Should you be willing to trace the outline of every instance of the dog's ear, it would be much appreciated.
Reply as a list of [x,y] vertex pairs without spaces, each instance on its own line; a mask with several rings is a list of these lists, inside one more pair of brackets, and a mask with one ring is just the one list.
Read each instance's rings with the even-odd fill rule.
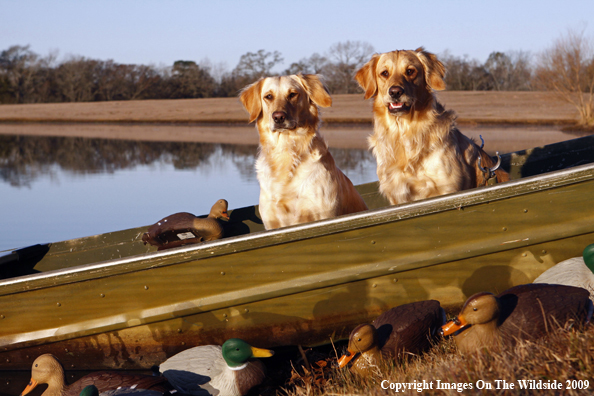
[[311,101],[317,105],[323,107],[330,107],[332,104],[332,99],[327,89],[318,76],[313,74],[305,74],[307,75],[298,74],[297,77],[302,85],[306,91]]
[[421,63],[422,63],[425,70],[425,77],[426,81],[430,88],[437,90],[445,90],[445,83],[444,79],[446,70],[443,64],[439,61],[435,55],[429,52],[425,51],[423,47],[419,47],[416,51],[417,56]]
[[362,68],[357,71],[355,75],[355,79],[358,83],[365,91],[365,99],[368,99],[376,95],[378,91],[377,81],[376,78],[375,73],[380,54],[374,54],[370,61],[367,62]]
[[254,83],[243,88],[240,93],[239,98],[243,105],[249,113],[250,119],[249,121],[250,123],[256,120],[262,112],[262,107],[260,95],[263,79],[260,79]]

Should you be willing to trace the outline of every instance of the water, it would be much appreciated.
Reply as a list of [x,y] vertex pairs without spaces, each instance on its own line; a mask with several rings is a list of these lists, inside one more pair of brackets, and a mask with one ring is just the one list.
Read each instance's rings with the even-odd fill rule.
[[[216,200],[223,198],[228,200],[230,209],[258,204],[259,188],[254,168],[257,146],[191,142],[162,142],[9,135],[0,135],[0,251],[40,243],[54,242],[151,224],[168,215],[178,212],[189,212],[198,215],[207,214]],[[337,164],[355,184],[377,180],[375,159],[366,149],[331,149]]]
[[[164,217],[177,212],[189,212],[198,215],[207,214],[214,203],[221,198],[228,199],[230,209],[258,204],[259,188],[254,168],[257,151],[257,134],[254,127],[138,125],[67,124],[0,124],[0,251],[41,243],[54,242],[152,224]],[[323,127],[322,131],[338,166],[356,185],[377,180],[375,159],[367,149],[366,137],[371,133],[371,127]],[[485,139],[485,148],[491,155],[496,151],[504,153],[575,138],[552,127],[482,126],[461,126],[461,131],[480,142],[480,135]],[[98,136],[108,136],[113,139],[103,139]],[[236,144],[216,143],[222,141]]]

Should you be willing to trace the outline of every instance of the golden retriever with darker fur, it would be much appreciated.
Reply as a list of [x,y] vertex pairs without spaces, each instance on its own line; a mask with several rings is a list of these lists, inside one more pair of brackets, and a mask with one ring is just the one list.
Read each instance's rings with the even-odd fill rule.
[[381,192],[393,204],[400,204],[484,185],[495,176],[498,182],[509,181],[509,175],[498,167],[490,156],[457,129],[455,122],[455,113],[445,109],[436,99],[434,91],[445,89],[445,68],[435,55],[426,51],[422,47],[414,51],[406,50],[377,54],[356,73],[355,79],[365,91],[365,99],[373,97],[374,133],[369,139],[370,146],[377,161],[377,172]]
[[332,100],[325,87],[316,75],[292,75],[286,76],[264,78],[244,88],[240,94],[240,100],[249,113],[251,122],[256,121],[260,145],[256,166],[257,175],[260,187],[259,210],[266,229],[272,229],[366,210],[367,206],[351,182],[337,167],[324,139],[319,132],[320,119],[318,113],[318,106],[325,107],[331,106]]

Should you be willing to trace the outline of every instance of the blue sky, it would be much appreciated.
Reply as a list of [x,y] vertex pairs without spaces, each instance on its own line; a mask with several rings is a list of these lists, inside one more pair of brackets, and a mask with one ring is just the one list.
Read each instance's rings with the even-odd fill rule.
[[439,54],[447,50],[453,55],[473,58],[483,62],[492,51],[526,51],[535,54],[551,45],[554,40],[571,28],[585,31],[587,37],[594,37],[594,0],[489,1],[469,0],[435,1],[352,1],[348,0],[338,1],[236,1],[214,0],[206,1],[104,0],[100,1],[0,0],[0,51],[16,44],[29,45],[31,50],[43,56],[58,50],[59,60],[71,55],[119,62],[168,66],[180,59],[200,62],[207,57],[213,64],[225,64],[228,70],[234,69],[242,54],[260,50],[279,51],[285,59],[279,70],[287,68],[290,64],[316,52],[324,54],[333,43],[349,40],[369,42],[379,52],[423,46],[428,50]]

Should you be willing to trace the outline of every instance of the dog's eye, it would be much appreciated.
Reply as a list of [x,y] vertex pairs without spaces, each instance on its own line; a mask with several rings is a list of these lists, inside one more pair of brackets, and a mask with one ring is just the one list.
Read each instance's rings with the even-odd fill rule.
[[268,100],[272,100],[273,99],[273,95],[272,94],[268,94],[263,97]]
[[410,68],[406,70],[406,75],[409,76],[413,76],[416,72],[417,71],[413,68]]
[[296,97],[298,94],[294,92],[291,92],[290,94],[289,92],[288,99],[292,99]]
[[386,70],[384,70],[384,71],[380,73],[380,75],[387,78],[388,76],[389,78],[389,72]]

